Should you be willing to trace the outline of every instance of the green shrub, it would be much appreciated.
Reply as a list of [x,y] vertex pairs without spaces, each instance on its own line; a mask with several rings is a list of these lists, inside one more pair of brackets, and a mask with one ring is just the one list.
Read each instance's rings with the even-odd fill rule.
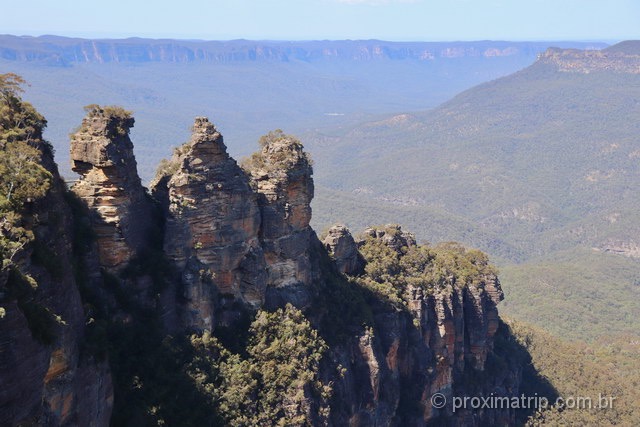
[[[364,275],[353,278],[354,282],[398,307],[406,306],[407,300],[405,292],[409,286],[423,288],[427,293],[449,286],[463,287],[480,285],[497,276],[497,270],[489,263],[487,255],[478,250],[468,249],[457,243],[450,242],[437,245],[433,247],[426,245],[415,245],[405,246],[397,250],[378,238],[366,236],[358,249],[366,262]],[[385,229],[385,236],[400,232],[397,228]]]

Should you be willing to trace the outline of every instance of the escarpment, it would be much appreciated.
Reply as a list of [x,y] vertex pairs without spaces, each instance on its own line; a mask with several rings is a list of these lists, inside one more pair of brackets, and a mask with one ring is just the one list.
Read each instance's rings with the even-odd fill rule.
[[639,43],[636,41],[623,42],[602,50],[588,50],[568,49],[550,48],[538,56],[538,62],[552,66],[557,70],[561,72],[587,74],[594,72],[601,72],[605,71],[609,72],[635,74],[640,74],[640,54]]
[[[79,130],[72,135],[72,160],[80,178],[68,193],[58,175],[48,150],[38,159],[53,178],[46,195],[22,210],[23,225],[36,235],[1,273],[3,316],[0,320],[0,380],[9,386],[0,392],[0,421],[4,426],[28,422],[44,425],[108,425],[112,407],[114,424],[141,425],[147,423],[248,425],[269,415],[273,425],[292,416],[299,425],[369,426],[510,425],[517,419],[513,409],[477,410],[434,405],[430,397],[439,392],[450,402],[454,396],[518,396],[523,363],[496,344],[509,338],[501,326],[496,306],[503,297],[497,276],[484,254],[455,244],[421,245],[399,226],[371,227],[355,238],[345,226],[333,226],[321,242],[309,225],[314,190],[311,161],[298,140],[277,130],[260,139],[260,150],[240,165],[228,155],[221,134],[206,117],[196,118],[190,140],[175,150],[172,158],[161,165],[149,195],[139,181],[129,131],[134,119],[121,108],[91,106]],[[33,302],[52,316],[54,337],[48,345],[38,343],[26,317]],[[39,284],[26,300],[8,290],[31,278]]]
[[[397,226],[366,229],[357,244],[365,261],[364,272],[355,274],[353,280],[365,290],[374,317],[368,327],[364,328],[335,352],[335,356],[346,369],[345,378],[336,381],[337,400],[350,403],[351,407],[336,406],[334,413],[336,424],[373,425],[488,425],[511,425],[515,423],[515,412],[509,409],[493,410],[481,415],[462,409],[453,414],[450,406],[434,407],[429,400],[432,395],[441,394],[449,403],[454,396],[489,396],[493,393],[509,397],[517,396],[520,378],[520,367],[505,354],[494,351],[494,340],[499,324],[496,305],[503,297],[498,279],[484,256],[476,251],[469,251],[458,245],[446,245],[431,247],[417,245],[414,237]],[[345,235],[344,227],[333,227],[325,241],[332,242],[336,234]],[[468,381],[482,376],[486,381]],[[503,367],[500,373],[495,372],[497,366]]]

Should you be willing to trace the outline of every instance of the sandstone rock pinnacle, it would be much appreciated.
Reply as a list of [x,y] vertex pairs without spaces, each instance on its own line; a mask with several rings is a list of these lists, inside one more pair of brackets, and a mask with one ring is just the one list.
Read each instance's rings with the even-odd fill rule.
[[[227,153],[222,136],[207,118],[197,117],[194,124],[192,136],[189,142],[175,150],[173,157],[160,172],[152,191],[160,201],[167,214],[164,248],[167,256],[175,262],[182,275],[183,295],[187,301],[185,324],[198,328],[213,329],[216,323],[226,323],[224,316],[234,316],[238,313],[215,313],[225,305],[228,299],[238,301],[255,309],[263,303],[266,279],[264,256],[258,238],[261,219],[256,195],[249,184],[249,180],[245,173]],[[217,320],[213,317],[222,316]]]
[[313,231],[309,225],[311,218],[311,210],[310,203],[314,195],[313,172],[310,158],[304,151],[301,142],[277,129],[260,139],[261,150],[248,159],[244,166],[250,173],[254,186],[259,194],[259,202],[262,215],[262,225],[260,231],[260,239],[264,250],[268,268],[267,295],[271,305],[279,305],[286,301],[300,307],[308,304],[310,295],[307,288],[313,280],[309,249]]
[[117,268],[123,266],[138,251],[146,244],[150,207],[137,172],[137,166],[133,151],[133,145],[129,137],[129,130],[135,123],[129,112],[117,107],[88,106],[88,115],[83,120],[81,126],[71,137],[71,150],[72,170],[80,174],[80,178],[72,190],[85,201],[94,214],[92,221],[97,237],[101,264],[108,268]]

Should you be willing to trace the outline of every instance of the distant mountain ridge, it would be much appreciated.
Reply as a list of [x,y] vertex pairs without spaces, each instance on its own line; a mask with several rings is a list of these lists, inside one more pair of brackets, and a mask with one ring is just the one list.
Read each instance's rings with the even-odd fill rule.
[[556,67],[558,71],[565,72],[588,73],[598,71],[610,71],[636,74],[640,74],[640,41],[626,41],[602,50],[583,50],[571,49],[551,48],[539,56],[540,62],[552,65]]
[[235,157],[247,155],[260,135],[274,128],[282,128],[294,134],[340,125],[355,125],[381,114],[391,114],[400,111],[420,111],[437,106],[467,88],[514,72],[528,66],[550,46],[600,48],[606,44],[570,42],[559,43],[492,41],[464,42],[389,42],[376,40],[354,41],[207,41],[135,39],[117,40],[93,40],[53,36],[27,37],[0,35],[0,72],[13,72],[25,78],[30,85],[24,95],[51,120],[45,136],[53,143],[64,175],[70,175],[67,145],[69,135],[86,104],[122,105],[136,112],[138,119],[134,132],[141,134],[136,147],[142,179],[148,182],[153,176],[155,166],[160,159],[170,154],[170,147],[186,138],[186,126],[193,116],[203,114],[213,117],[235,144],[229,148]]
[[[474,58],[481,57],[490,58],[514,56],[532,57],[549,47],[550,42],[515,42],[493,41],[455,42],[392,42],[376,40],[306,41],[255,41],[247,40],[213,41],[133,38],[125,39],[88,39],[47,36],[34,37],[26,36],[0,35],[0,58],[13,61],[44,62],[53,65],[70,65],[76,63],[99,63],[154,62],[187,63],[195,62],[208,63],[222,63],[252,61],[295,61],[340,60],[359,61],[400,60],[431,61],[439,59]],[[607,46],[603,43],[560,42],[553,45],[586,49],[600,49]]]

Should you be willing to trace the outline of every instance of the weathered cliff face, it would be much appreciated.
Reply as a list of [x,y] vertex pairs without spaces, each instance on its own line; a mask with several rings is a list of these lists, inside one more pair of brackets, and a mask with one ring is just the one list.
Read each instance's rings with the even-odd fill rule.
[[[499,321],[496,305],[504,297],[496,275],[489,272],[475,280],[473,284],[449,283],[434,287],[421,284],[408,284],[402,293],[403,304],[397,305],[379,297],[368,298],[374,317],[372,326],[364,330],[342,347],[334,348],[333,356],[346,370],[344,378],[336,381],[336,400],[342,403],[331,408],[334,425],[461,425],[512,425],[515,421],[514,410],[494,410],[481,413],[460,409],[453,414],[451,403],[453,396],[488,396],[492,394],[511,397],[517,395],[521,367],[493,353],[493,344]],[[379,240],[402,257],[415,243],[413,236],[397,227],[387,226],[385,229],[368,228],[363,235],[366,241]],[[436,393],[441,393],[449,404],[441,408],[435,408],[429,399]],[[496,360],[500,360],[502,371],[495,370]]]
[[262,219],[260,231],[260,239],[266,258],[268,275],[267,282],[267,306],[275,307],[290,302],[301,309],[310,303],[311,293],[309,287],[313,279],[314,272],[311,267],[309,251],[311,239],[315,234],[309,225],[311,218],[311,210],[310,203],[314,193],[311,162],[299,141],[276,130],[261,139],[261,151],[253,155],[246,165],[257,193]]
[[[14,266],[0,274],[0,304],[6,311],[0,322],[0,426],[29,425],[55,426],[70,425],[105,426],[109,424],[113,402],[113,391],[109,367],[105,359],[96,359],[86,345],[89,314],[85,312],[79,290],[79,280],[87,280],[82,286],[93,287],[99,284],[87,277],[81,278],[74,269],[74,213],[64,197],[65,185],[60,178],[50,150],[44,143],[36,144],[42,153],[41,163],[51,174],[51,184],[47,193],[43,198],[29,204],[21,214],[23,227],[33,232],[34,240],[14,257]],[[97,258],[97,253],[87,253],[87,257]]]
[[125,111],[116,107],[96,107],[90,107],[88,114],[83,120],[80,129],[71,136],[71,149],[72,169],[81,176],[73,187],[73,191],[87,204],[93,213],[92,222],[97,236],[101,265],[115,271],[122,267],[147,244],[149,228],[150,206],[138,176],[132,143],[129,137],[129,129],[134,125],[134,119]]
[[233,303],[238,301],[254,310],[261,306],[264,301],[266,283],[265,260],[258,236],[261,220],[257,197],[251,188],[246,174],[228,154],[221,135],[207,118],[197,117],[190,142],[179,148],[153,187],[153,193],[160,200],[166,215],[164,250],[166,254],[175,264],[180,273],[180,279],[186,304],[184,320],[186,326],[213,330],[217,322],[228,325],[238,313],[233,310]]
[[[37,62],[66,66],[85,63],[213,63],[323,61],[400,61],[404,60],[421,61],[443,61],[448,59],[469,58],[531,57],[546,48],[549,44],[530,42],[387,42],[373,40],[284,42],[239,40],[231,41],[197,41],[138,39],[114,40],[93,40],[47,36],[35,37],[20,37],[5,35],[0,37],[0,55],[4,60]],[[596,49],[604,47],[604,43],[593,43]],[[565,43],[564,45],[580,46],[581,43]]]

